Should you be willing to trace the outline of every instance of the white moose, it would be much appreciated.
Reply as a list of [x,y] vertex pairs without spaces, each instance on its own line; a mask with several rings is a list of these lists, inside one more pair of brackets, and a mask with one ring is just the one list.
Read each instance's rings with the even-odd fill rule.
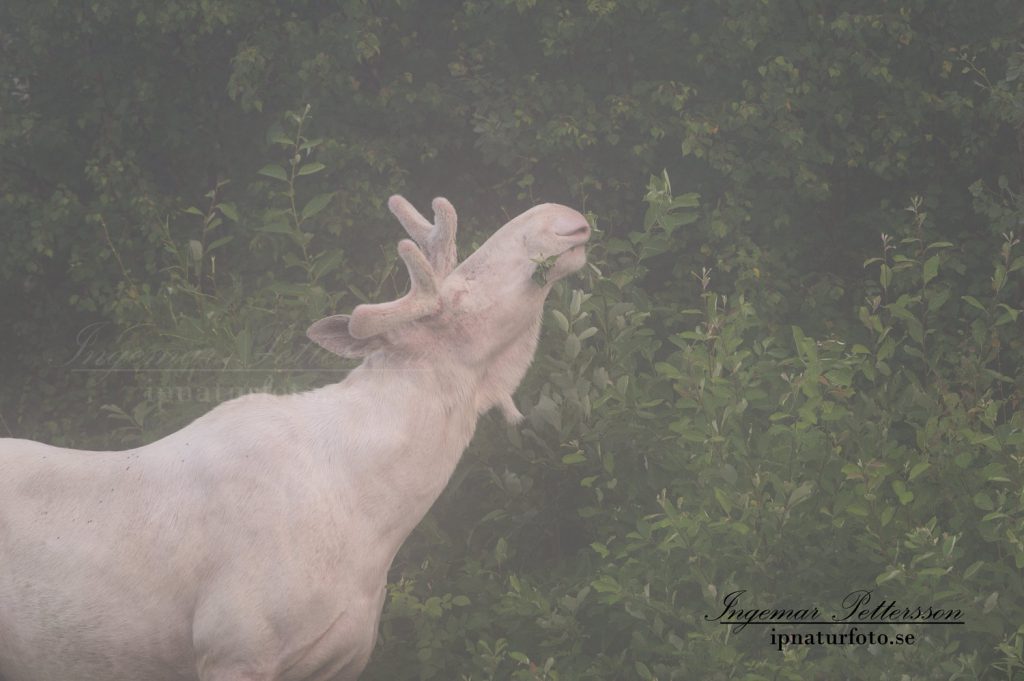
[[[330,316],[311,325],[308,337],[337,355],[366,358],[342,383],[288,396],[252,395],[225,402],[183,429],[147,446],[125,451],[83,452],[20,439],[0,438],[0,681],[350,681],[363,670],[374,646],[389,567],[399,547],[440,494],[474,432],[479,415],[496,405],[513,424],[522,418],[511,398],[535,353],[545,297],[555,281],[583,267],[590,228],[581,213],[559,204],[538,205],[509,222],[456,268],[456,213],[447,199],[434,199],[434,225],[402,197],[392,196],[388,206],[415,241],[402,240],[397,249],[411,277],[411,291],[397,301],[356,307],[351,316]],[[555,257],[542,285],[533,280],[538,261]]]

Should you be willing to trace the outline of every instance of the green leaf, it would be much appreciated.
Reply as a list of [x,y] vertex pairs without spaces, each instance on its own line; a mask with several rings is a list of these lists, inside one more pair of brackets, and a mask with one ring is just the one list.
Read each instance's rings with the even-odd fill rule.
[[234,222],[239,222],[239,215],[235,204],[226,202],[216,205],[223,215]]
[[990,511],[994,509],[995,507],[994,503],[989,495],[984,492],[977,492],[972,499],[975,506],[983,510]]
[[281,146],[290,147],[294,145],[294,140],[280,131],[275,131],[270,136],[270,141]]
[[890,287],[892,279],[892,269],[888,265],[883,263],[880,268],[880,272],[879,279],[881,287],[886,290]]
[[911,468],[908,478],[911,482],[912,481],[930,468],[932,464],[928,462],[919,462]]
[[319,172],[327,167],[323,164],[318,162],[314,162],[302,165],[298,171],[297,175],[300,176],[310,175]]
[[642,662],[637,661],[634,663],[634,667],[638,674],[640,678],[644,681],[653,681],[655,678],[649,668]]
[[234,239],[234,235],[229,235],[215,240],[207,246],[206,251],[208,253],[230,242]]
[[905,483],[901,480],[894,480],[891,484],[893,490],[896,494],[901,505],[907,505],[913,500],[914,494],[907,488]]
[[809,481],[805,481],[793,490],[786,505],[790,508],[795,506],[809,497],[812,493],[814,488],[813,483]]
[[1012,322],[1016,322],[1021,311],[1021,310],[1011,307],[1003,303],[998,303],[997,308],[1004,310],[1009,318]]
[[257,174],[259,174],[279,180],[287,182],[289,178],[284,168],[275,164],[269,164],[260,169]]
[[924,262],[923,269],[923,280],[925,284],[931,281],[938,274],[940,259],[938,255],[933,255]]
[[314,196],[303,208],[301,214],[302,220],[309,219],[322,211],[328,205],[335,195],[335,191]]
[[666,362],[657,362],[655,365],[656,372],[671,379],[682,379],[683,376],[675,366]]
[[617,581],[612,577],[608,575],[603,575],[591,582],[591,586],[600,593],[621,593],[621,587]]
[[572,333],[571,333],[565,338],[564,349],[564,354],[569,361],[574,360],[578,355],[581,349],[581,344],[578,336]]
[[561,458],[562,463],[569,465],[585,462],[586,458],[582,452],[579,451],[566,455]]
[[732,504],[728,496],[721,488],[715,487],[714,490],[714,497],[726,514],[730,513],[732,506]]
[[698,208],[700,205],[700,194],[691,192],[677,196],[672,200],[670,205],[672,209],[689,208]]
[[883,584],[901,575],[903,570],[897,569],[893,569],[879,575],[875,580],[877,585]]
[[569,329],[569,324],[568,320],[562,312],[556,309],[552,309],[551,313],[559,327],[563,333],[568,333]]
[[869,511],[865,504],[859,501],[855,501],[857,502],[852,503],[847,507],[847,511],[852,514],[862,517],[866,517],[869,515]]
[[965,570],[963,575],[964,579],[969,579],[981,569],[985,565],[984,561],[977,561],[971,565]]
[[928,311],[932,312],[938,309],[947,302],[950,296],[950,291],[947,289],[937,289],[933,288],[926,292],[925,296],[928,302]]
[[979,310],[986,311],[986,308],[973,296],[966,295],[961,297],[961,299]]
[[1007,277],[1007,272],[1005,267],[1001,264],[997,264],[992,279],[992,285],[993,289],[996,293],[1000,292],[1005,284]]
[[924,333],[921,323],[915,318],[911,317],[907,317],[905,321],[908,333],[915,342],[919,344],[923,343]]
[[946,537],[943,543],[942,551],[944,556],[948,558],[951,556],[957,542],[958,535],[952,534]]
[[317,256],[312,268],[311,273],[313,280],[317,280],[338,268],[344,262],[344,251],[340,250],[331,250],[323,253]]

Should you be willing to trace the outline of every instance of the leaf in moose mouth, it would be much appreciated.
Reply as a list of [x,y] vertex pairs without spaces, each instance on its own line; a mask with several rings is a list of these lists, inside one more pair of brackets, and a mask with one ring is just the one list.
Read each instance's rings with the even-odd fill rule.
[[531,278],[540,286],[547,284],[547,273],[554,265],[559,255],[553,255],[542,259],[540,258],[532,260],[537,266]]

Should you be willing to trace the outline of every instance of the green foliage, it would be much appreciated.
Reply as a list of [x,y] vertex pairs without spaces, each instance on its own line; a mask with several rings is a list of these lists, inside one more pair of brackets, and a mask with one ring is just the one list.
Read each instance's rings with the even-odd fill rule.
[[[322,316],[402,294],[394,243],[400,234],[382,209],[387,194],[447,195],[460,210],[460,248],[467,253],[510,215],[538,201],[555,200],[585,209],[596,229],[585,274],[553,290],[536,363],[517,395],[527,422],[514,429],[486,417],[447,491],[395,560],[379,645],[365,679],[592,679],[1019,678],[1024,668],[1024,480],[1021,127],[1024,123],[1024,12],[1011,0],[966,3],[874,0],[838,9],[805,2],[531,1],[285,3],[102,1],[81,6],[13,0],[0,7],[0,33],[0,223],[6,225],[0,256],[0,311],[8,325],[0,361],[0,432],[81,447],[120,447],[152,441],[234,395],[251,390],[294,391],[342,378],[344,365],[310,347],[303,329]],[[915,646],[773,648],[763,630],[736,631],[704,620],[736,589],[761,606],[829,605],[858,587],[900,602],[963,609],[964,626],[887,626],[919,635]]]

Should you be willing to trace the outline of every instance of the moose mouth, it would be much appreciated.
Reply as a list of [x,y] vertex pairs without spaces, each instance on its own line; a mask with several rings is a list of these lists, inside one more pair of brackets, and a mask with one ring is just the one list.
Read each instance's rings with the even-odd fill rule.
[[568,256],[573,255],[580,252],[585,252],[585,241],[568,247],[554,255],[554,257],[560,258],[564,256]]

